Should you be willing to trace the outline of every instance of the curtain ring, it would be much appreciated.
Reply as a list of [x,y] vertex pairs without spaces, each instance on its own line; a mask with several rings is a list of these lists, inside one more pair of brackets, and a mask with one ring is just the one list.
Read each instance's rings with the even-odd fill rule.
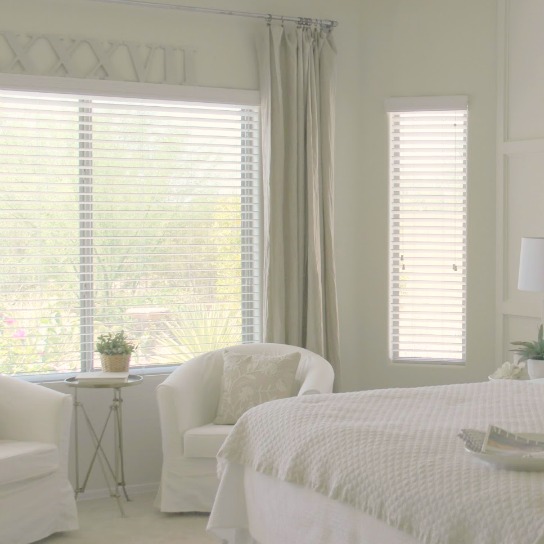
[[266,18],[267,25],[270,26],[271,26],[272,20],[272,15],[270,14],[268,14]]

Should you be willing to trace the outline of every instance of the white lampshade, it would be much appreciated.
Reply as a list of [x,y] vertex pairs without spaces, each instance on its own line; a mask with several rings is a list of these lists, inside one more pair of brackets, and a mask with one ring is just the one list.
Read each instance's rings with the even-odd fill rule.
[[539,291],[544,292],[544,238],[522,238],[518,281],[518,289],[526,291]]

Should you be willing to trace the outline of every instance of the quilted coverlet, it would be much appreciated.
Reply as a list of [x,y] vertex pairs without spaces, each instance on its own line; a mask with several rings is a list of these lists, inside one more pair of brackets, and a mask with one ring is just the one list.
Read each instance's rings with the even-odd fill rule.
[[220,475],[226,460],[238,463],[285,481],[308,487],[331,498],[355,507],[427,544],[535,544],[544,541],[544,472],[520,472],[501,470],[472,458],[457,435],[461,428],[486,429],[490,423],[515,432],[544,433],[544,384],[504,380],[495,382],[370,391],[327,395],[310,395],[265,403],[252,409],[241,417],[218,454]]

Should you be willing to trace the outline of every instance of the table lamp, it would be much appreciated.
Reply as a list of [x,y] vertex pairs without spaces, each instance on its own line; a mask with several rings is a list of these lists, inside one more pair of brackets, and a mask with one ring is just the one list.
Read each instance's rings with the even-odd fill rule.
[[[521,247],[519,268],[518,285],[519,290],[527,291],[544,292],[544,238],[538,237],[523,237],[521,241]],[[544,299],[541,308],[541,323],[544,319]]]

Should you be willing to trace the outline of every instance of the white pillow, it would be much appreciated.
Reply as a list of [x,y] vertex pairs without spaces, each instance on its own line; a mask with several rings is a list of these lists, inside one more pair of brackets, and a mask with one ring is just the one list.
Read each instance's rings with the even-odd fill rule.
[[214,423],[219,424],[234,424],[245,411],[264,402],[290,397],[294,394],[295,377],[301,355],[299,351],[280,356],[269,356],[258,354],[242,354],[226,350],[223,354],[224,364],[220,396],[217,414]]

